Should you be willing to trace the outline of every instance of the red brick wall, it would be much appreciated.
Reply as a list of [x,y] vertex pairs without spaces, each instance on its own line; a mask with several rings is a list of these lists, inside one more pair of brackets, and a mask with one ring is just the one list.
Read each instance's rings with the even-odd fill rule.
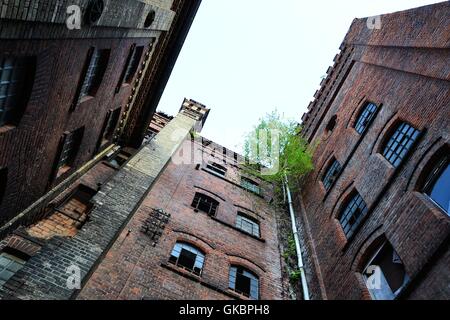
[[[238,186],[213,175],[201,169],[197,170],[195,164],[185,165],[177,165],[173,162],[168,165],[106,256],[79,295],[78,299],[220,299],[243,298],[228,289],[229,263],[236,263],[246,267],[259,275],[261,284],[260,294],[262,299],[283,299],[280,256],[277,237],[277,225],[274,211],[264,199],[244,191]],[[201,279],[168,263],[173,246],[179,240],[193,243],[207,254]],[[153,208],[160,208],[172,215],[158,243],[153,247],[153,242],[141,229]],[[233,228],[238,210],[236,204],[255,212],[243,210],[254,216],[259,215],[262,239],[256,239]],[[210,195],[220,203],[215,220],[201,212],[195,212],[191,205],[196,191]],[[235,179],[234,168],[228,161],[227,179]]]
[[[314,298],[326,297],[330,299],[366,299],[370,298],[360,275],[362,264],[370,246],[378,237],[384,235],[393,246],[403,261],[411,282],[402,298],[449,298],[448,246],[441,248],[450,235],[450,217],[420,191],[420,178],[433,155],[444,146],[450,144],[450,79],[449,52],[444,41],[450,15],[448,2],[392,16],[382,16],[382,31],[374,31],[371,38],[364,29],[364,20],[356,20],[343,45],[347,52],[352,49],[351,60],[355,61],[347,76],[342,74],[342,86],[337,90],[334,100],[325,100],[320,93],[305,123],[308,138],[319,143],[314,159],[316,168],[307,178],[301,193],[296,199],[301,218],[310,228],[302,235],[310,242],[307,253],[315,263],[315,272],[320,279],[310,281]],[[380,153],[381,145],[391,128],[400,120],[409,122],[424,134],[402,166],[396,169],[388,163]],[[353,238],[347,241],[337,218],[346,196],[353,190],[357,190],[369,208],[368,218]],[[371,101],[382,107],[366,134],[361,136],[352,127],[364,101]],[[320,180],[332,156],[344,165],[342,173],[330,191],[326,192]],[[337,114],[337,126],[331,133],[325,130],[327,122]],[[405,31],[396,23],[400,18],[409,31]],[[433,43],[421,34],[426,33],[433,38]],[[321,92],[326,92],[331,86],[326,83]],[[318,109],[321,101],[326,101],[322,110]],[[410,21],[423,21],[420,25]],[[364,45],[368,40],[372,46]]]

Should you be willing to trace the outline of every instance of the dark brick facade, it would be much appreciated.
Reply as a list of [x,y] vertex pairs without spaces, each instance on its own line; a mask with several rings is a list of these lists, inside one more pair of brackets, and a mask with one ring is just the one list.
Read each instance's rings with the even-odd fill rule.
[[[303,119],[304,136],[317,147],[314,157],[315,169],[302,183],[302,191],[296,198],[309,274],[310,288],[314,299],[370,299],[371,297],[361,274],[368,259],[381,239],[387,239],[403,262],[409,282],[397,298],[404,299],[450,299],[449,249],[450,219],[448,213],[433,202],[423,191],[423,180],[435,163],[437,151],[448,155],[450,139],[450,41],[448,25],[450,18],[449,1],[438,4],[381,16],[381,29],[368,28],[366,19],[355,19],[335,59],[335,65],[329,69],[328,73]],[[394,167],[382,155],[384,144],[399,121],[406,121],[422,133],[400,166]],[[368,212],[353,235],[348,239],[344,233],[338,217],[345,204],[354,192],[358,192],[366,203]],[[378,111],[364,133],[360,134],[353,127],[367,101],[378,105]],[[328,192],[321,181],[333,158],[342,166]]]
[[[142,141],[143,136],[135,136],[132,141],[128,135],[150,121],[160,96],[154,95],[165,86],[167,79],[160,76],[170,74],[200,1],[171,0],[163,1],[108,1],[99,20],[91,26],[86,23],[85,18],[91,0],[76,1],[81,9],[83,22],[80,30],[69,30],[65,23],[68,16],[66,9],[73,2],[67,1],[31,0],[27,1],[0,1],[0,56],[31,56],[35,58],[35,74],[30,97],[18,125],[12,126],[8,125],[0,127],[0,192],[0,235],[4,236],[13,227],[34,222],[43,214],[48,203],[99,161],[115,142],[125,146],[133,145],[137,148]],[[73,110],[72,105],[77,95],[77,90],[82,80],[90,47],[110,50],[110,55],[102,81],[94,97],[86,99]],[[61,175],[55,176],[55,164],[59,157],[63,135],[83,127],[83,135],[75,158],[70,168]],[[133,45],[145,47],[132,82],[116,89]],[[113,134],[109,142],[100,149],[99,142],[104,132],[110,110],[119,110],[120,116],[117,122],[112,124]],[[149,12],[153,11],[156,17],[150,26],[143,25]],[[142,105],[146,106],[144,113]]]

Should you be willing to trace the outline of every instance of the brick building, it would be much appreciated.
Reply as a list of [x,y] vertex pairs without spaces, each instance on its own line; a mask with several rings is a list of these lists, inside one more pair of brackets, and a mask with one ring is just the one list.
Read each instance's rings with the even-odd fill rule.
[[315,169],[302,183],[302,190],[296,197],[296,201],[312,296],[316,299],[450,299],[449,213],[450,95],[450,2],[446,2],[381,16],[379,21],[373,18],[355,19],[341,46],[333,67],[328,68],[327,74],[303,118],[303,134],[309,141],[318,145],[314,157]]
[[[31,0],[27,1],[1,1],[0,6],[0,216],[1,261],[0,289],[2,297],[23,298],[68,298],[73,292],[58,289],[65,276],[64,258],[72,259],[75,252],[85,264],[87,273],[109,243],[107,236],[93,252],[77,251],[86,249],[86,242],[65,242],[66,248],[62,245],[64,237],[74,237],[92,217],[89,213],[96,211],[91,200],[141,146],[154,112],[199,6],[201,0],[79,0],[74,7],[72,1]],[[57,256],[54,247],[62,251],[60,258],[61,270],[48,268]],[[113,238],[115,226],[112,219],[102,218],[113,225],[110,231]],[[42,261],[32,260],[38,251]],[[15,274],[20,265],[24,266],[19,275]],[[27,282],[28,276],[34,279]]]

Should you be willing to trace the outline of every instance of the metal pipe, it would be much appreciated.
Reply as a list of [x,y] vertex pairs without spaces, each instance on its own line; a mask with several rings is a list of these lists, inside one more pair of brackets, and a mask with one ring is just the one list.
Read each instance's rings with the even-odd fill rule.
[[307,283],[306,278],[305,270],[299,241],[298,232],[293,204],[290,190],[288,182],[287,176],[285,176],[285,181],[284,185],[285,185],[288,202],[293,232],[296,249],[298,261],[298,266],[300,273],[301,280],[304,300],[310,300],[310,297]]

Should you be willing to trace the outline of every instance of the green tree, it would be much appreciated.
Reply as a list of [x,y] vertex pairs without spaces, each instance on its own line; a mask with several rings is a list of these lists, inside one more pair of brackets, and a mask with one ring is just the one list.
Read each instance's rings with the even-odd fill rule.
[[246,171],[267,181],[276,183],[279,187],[284,182],[286,177],[301,177],[313,169],[312,155],[313,151],[307,142],[301,135],[301,126],[293,120],[284,118],[275,110],[261,118],[256,126],[245,136],[244,143],[244,155],[247,160],[244,166]]

